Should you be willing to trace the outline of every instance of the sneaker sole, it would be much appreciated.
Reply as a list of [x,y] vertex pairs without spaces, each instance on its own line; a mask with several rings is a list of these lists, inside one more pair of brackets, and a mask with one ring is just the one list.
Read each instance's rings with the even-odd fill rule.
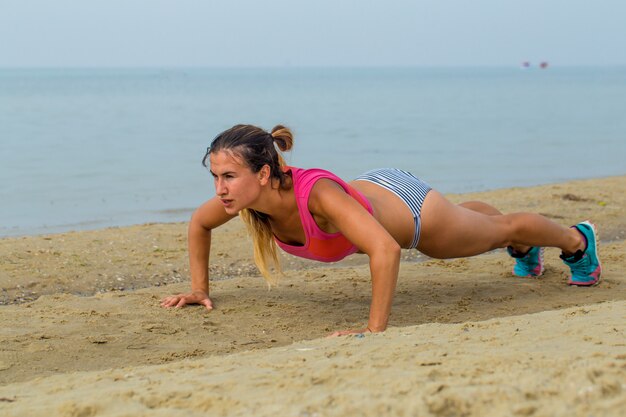
[[570,285],[588,287],[592,287],[597,285],[600,283],[602,271],[602,268],[599,256],[598,245],[597,243],[599,239],[599,233],[597,228],[595,224],[588,220],[581,222],[587,224],[591,227],[593,235],[596,251],[596,255],[598,262],[598,266],[600,269],[600,273],[595,281],[583,282],[569,280],[568,283]]

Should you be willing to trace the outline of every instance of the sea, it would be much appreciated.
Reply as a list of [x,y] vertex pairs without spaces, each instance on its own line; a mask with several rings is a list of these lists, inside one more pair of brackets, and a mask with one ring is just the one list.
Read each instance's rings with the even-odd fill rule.
[[0,69],[0,237],[43,234],[154,222],[186,221],[195,207],[215,195],[210,173],[200,164],[208,145],[218,133],[240,122],[270,129],[278,123],[290,127],[295,135],[294,149],[285,155],[289,165],[326,168],[348,180],[372,168],[395,167],[411,171],[444,193],[460,193],[626,174],[626,67],[550,67],[545,69],[512,67],[484,68],[176,68]]

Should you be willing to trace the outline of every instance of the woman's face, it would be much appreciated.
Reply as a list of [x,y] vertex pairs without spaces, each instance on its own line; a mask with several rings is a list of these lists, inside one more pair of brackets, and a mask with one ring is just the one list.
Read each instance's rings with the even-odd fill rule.
[[210,154],[210,171],[213,176],[216,194],[220,199],[224,207],[225,211],[229,214],[237,214],[240,210],[251,207],[257,200],[262,189],[263,179],[262,171],[255,173],[246,165],[244,161],[235,154],[227,151],[218,151]]

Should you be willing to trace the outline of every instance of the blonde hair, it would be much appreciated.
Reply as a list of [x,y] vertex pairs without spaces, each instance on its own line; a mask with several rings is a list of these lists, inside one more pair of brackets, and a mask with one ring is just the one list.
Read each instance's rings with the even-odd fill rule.
[[[287,127],[280,125],[275,126],[269,133],[258,127],[251,125],[237,125],[218,135],[211,143],[203,160],[203,165],[207,166],[207,161],[211,153],[223,150],[230,150],[238,155],[254,173],[258,172],[267,164],[270,168],[270,179],[278,179],[279,189],[287,189],[290,185],[287,176],[284,172],[285,161],[276,147],[282,151],[289,151],[293,145],[293,134]],[[269,286],[277,283],[278,279],[270,270],[270,263],[278,274],[283,275],[277,252],[277,247],[268,217],[263,213],[250,209],[243,209],[239,213],[253,241],[255,263]]]

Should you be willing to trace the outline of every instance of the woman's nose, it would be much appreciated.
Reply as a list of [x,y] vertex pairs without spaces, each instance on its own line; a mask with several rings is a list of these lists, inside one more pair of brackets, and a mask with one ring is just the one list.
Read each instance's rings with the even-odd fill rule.
[[224,180],[218,179],[215,180],[215,186],[217,195],[222,195],[226,194],[226,188],[223,181]]

